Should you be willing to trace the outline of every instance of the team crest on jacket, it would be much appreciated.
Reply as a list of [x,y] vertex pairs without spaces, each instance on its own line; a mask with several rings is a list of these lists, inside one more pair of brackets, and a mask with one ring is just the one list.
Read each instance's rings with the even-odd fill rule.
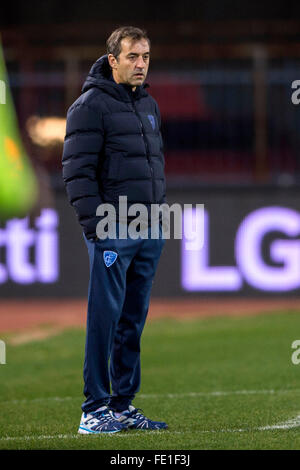
[[118,256],[118,254],[116,252],[112,251],[104,251],[103,253],[103,257],[105,265],[108,267],[110,267],[116,260]]
[[148,118],[152,126],[153,130],[155,130],[155,119],[153,115],[148,115]]

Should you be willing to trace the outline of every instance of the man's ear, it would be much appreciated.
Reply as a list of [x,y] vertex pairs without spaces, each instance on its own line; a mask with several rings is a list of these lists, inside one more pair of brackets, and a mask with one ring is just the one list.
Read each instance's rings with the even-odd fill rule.
[[117,59],[112,55],[114,54],[108,54],[108,58],[109,64],[112,69],[115,69],[117,66]]

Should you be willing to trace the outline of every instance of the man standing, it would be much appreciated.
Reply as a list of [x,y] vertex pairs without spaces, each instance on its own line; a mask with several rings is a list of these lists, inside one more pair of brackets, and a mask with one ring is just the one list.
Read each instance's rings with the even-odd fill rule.
[[96,215],[97,207],[104,203],[113,204],[118,218],[118,233],[123,222],[118,211],[119,196],[126,196],[129,206],[140,202],[150,210],[152,204],[162,204],[165,200],[165,182],[163,149],[160,131],[160,113],[156,102],[147,92],[144,83],[148,71],[150,55],[150,42],[145,32],[135,27],[123,27],[114,31],[107,41],[107,54],[98,59],[92,67],[82,89],[83,93],[68,110],[66,134],[63,155],[63,176],[69,200],[75,210],[82,228],[89,255],[90,273],[84,370],[84,392],[86,399],[82,406],[82,415],[78,433],[117,432],[127,428],[140,429],[166,429],[166,423],[152,421],[131,404],[140,387],[140,340],[148,310],[152,284],[158,262],[164,243],[159,226],[159,239],[151,239],[149,226],[149,238],[97,238],[97,227],[100,217]]

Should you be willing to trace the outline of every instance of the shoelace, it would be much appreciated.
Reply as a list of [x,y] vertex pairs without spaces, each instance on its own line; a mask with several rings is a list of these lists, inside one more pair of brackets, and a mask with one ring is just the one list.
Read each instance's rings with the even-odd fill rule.
[[107,423],[112,421],[114,422],[116,421],[114,417],[112,416],[108,410],[104,410],[106,411],[101,411],[95,412],[94,411],[93,416],[98,419],[100,418],[102,421],[107,422]]
[[[145,419],[145,417],[143,413],[143,410],[140,408],[136,408],[130,412],[127,416],[128,417],[133,417],[133,416],[138,418],[142,418]],[[147,420],[151,421],[151,420],[147,418]]]

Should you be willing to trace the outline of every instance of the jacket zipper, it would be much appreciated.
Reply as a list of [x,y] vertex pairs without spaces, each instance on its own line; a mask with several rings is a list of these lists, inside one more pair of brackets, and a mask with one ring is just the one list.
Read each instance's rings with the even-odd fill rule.
[[151,175],[152,185],[152,190],[153,202],[156,202],[156,196],[155,185],[153,168],[151,164],[151,161],[149,153],[148,143],[146,138],[142,121],[136,109],[134,102],[134,100],[132,100],[133,109],[139,121],[141,128],[141,133],[144,141],[146,152],[146,156],[149,166]]

